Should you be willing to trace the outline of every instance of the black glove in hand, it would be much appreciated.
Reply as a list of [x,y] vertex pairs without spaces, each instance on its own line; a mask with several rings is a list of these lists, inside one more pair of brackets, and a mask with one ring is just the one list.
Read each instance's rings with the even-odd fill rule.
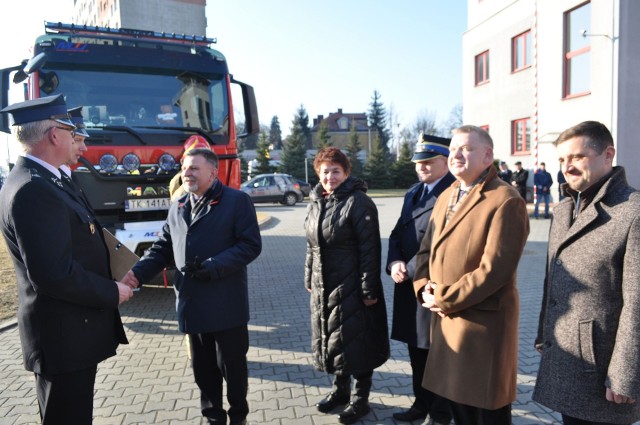
[[197,256],[194,262],[185,262],[185,264],[180,270],[186,275],[190,278],[200,280],[210,280],[210,273],[208,269],[203,266],[202,262],[198,261]]

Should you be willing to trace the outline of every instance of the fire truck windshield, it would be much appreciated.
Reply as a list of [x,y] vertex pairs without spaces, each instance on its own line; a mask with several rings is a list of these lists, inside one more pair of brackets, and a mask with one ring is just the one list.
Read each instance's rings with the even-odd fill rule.
[[196,128],[213,135],[228,136],[229,126],[228,96],[226,80],[222,75],[210,75],[206,76],[186,72],[176,75],[124,72],[45,68],[40,71],[38,84],[42,97],[61,93],[65,95],[67,104],[71,107],[83,106],[82,114],[87,127],[95,129],[117,126],[135,127]]

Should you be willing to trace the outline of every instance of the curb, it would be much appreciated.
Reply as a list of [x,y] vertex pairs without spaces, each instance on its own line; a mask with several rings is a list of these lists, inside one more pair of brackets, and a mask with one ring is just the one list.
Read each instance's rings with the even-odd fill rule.
[[259,226],[260,227],[267,224],[271,219],[271,216],[267,214],[260,212],[258,212],[256,213]]
[[0,332],[2,332],[13,328],[17,326],[17,318],[14,317],[3,322],[0,322]]

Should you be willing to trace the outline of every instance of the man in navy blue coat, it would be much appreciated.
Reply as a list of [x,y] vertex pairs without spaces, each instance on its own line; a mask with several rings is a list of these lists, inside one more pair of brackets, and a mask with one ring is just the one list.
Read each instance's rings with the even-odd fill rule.
[[549,218],[550,189],[553,184],[553,180],[550,173],[546,171],[545,163],[541,162],[539,167],[534,174],[534,184],[536,188],[536,200],[534,210],[534,216],[537,220],[539,216],[539,205],[542,200],[545,204],[545,218]]
[[[133,286],[148,281],[174,260],[177,268],[174,285],[177,298],[177,314],[180,331],[189,335],[192,364],[195,380],[201,392],[201,408],[203,416],[211,423],[226,424],[228,414],[231,424],[244,424],[249,411],[247,400],[248,378],[247,361],[249,308],[247,278],[247,267],[261,252],[261,239],[254,206],[249,196],[238,190],[224,186],[218,179],[218,156],[209,149],[192,149],[185,153],[182,168],[183,187],[188,192],[171,205],[161,236],[125,277],[124,281]],[[228,413],[223,408],[223,377],[227,384],[227,399],[230,405]]]
[[406,411],[394,413],[393,418],[402,421],[412,421],[426,418],[425,424],[449,424],[451,417],[446,402],[438,396],[425,389],[421,385],[429,349],[431,311],[421,307],[416,299],[412,282],[415,270],[416,256],[427,227],[436,199],[455,179],[448,171],[447,160],[450,140],[430,135],[420,134],[413,158],[419,182],[412,186],[406,193],[400,217],[389,238],[388,260],[386,269],[396,284],[394,294],[393,321],[391,338],[408,344],[408,348],[412,370],[415,400],[411,408]]

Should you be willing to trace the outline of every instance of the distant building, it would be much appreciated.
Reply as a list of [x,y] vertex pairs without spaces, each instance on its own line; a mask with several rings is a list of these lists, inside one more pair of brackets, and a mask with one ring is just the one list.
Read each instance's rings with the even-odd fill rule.
[[636,147],[636,120],[640,110],[640,80],[637,76],[640,33],[635,29],[640,16],[640,0],[561,0],[551,1],[529,0],[498,0],[488,1],[468,0],[468,28],[463,37],[463,104],[464,122],[487,128],[495,142],[495,157],[507,162],[511,168],[518,159],[526,169],[533,169],[541,162],[545,162],[550,173],[555,177],[559,168],[553,143],[561,131],[582,121],[595,120],[604,123],[613,132],[617,151],[616,164],[625,165],[630,184],[640,187],[640,152]]
[[322,122],[326,123],[328,129],[328,133],[332,145],[344,150],[348,144],[352,125],[354,125],[357,133],[360,146],[362,150],[369,152],[369,143],[376,136],[369,133],[368,121],[366,113],[344,113],[341,108],[334,113],[330,113],[326,118],[322,115],[318,115],[318,117],[313,119],[313,123],[311,128],[312,142],[314,148],[318,147],[320,126]]
[[207,22],[205,14],[206,0],[74,0],[75,10],[74,23],[115,28],[129,28],[190,35],[206,35]]

